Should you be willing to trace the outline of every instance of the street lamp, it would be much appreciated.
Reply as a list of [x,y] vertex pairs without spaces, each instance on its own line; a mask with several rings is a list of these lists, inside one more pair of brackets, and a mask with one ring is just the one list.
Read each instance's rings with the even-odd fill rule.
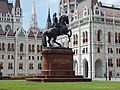
[[106,66],[106,82],[107,80],[107,59],[105,60]]

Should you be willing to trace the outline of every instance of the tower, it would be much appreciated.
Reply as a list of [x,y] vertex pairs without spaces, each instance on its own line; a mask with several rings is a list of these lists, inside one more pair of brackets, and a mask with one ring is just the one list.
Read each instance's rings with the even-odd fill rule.
[[16,0],[12,9],[12,19],[13,17],[12,24],[13,29],[14,33],[18,28],[20,28],[22,24],[22,10],[20,2],[20,0]]
[[37,18],[35,6],[35,0],[33,0],[32,10],[31,15],[30,25],[30,29],[38,29],[37,20]]
[[52,25],[50,14],[50,7],[48,10],[48,16],[46,24],[46,29],[49,29]]

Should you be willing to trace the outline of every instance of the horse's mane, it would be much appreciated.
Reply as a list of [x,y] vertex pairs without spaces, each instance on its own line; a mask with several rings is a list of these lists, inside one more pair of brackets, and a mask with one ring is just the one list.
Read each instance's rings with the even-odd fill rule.
[[64,16],[65,17],[67,15],[62,15],[61,17],[60,15],[59,22],[59,23],[62,22]]

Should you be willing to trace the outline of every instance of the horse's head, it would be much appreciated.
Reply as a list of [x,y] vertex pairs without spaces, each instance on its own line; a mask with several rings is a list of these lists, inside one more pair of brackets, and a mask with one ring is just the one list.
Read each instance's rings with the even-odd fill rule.
[[66,22],[64,23],[69,24],[69,20],[67,15],[62,15],[59,20],[60,24],[62,22]]

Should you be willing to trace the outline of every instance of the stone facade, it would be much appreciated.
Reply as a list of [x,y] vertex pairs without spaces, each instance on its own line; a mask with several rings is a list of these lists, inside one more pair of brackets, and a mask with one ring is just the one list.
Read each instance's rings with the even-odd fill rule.
[[[120,8],[116,7],[118,6],[103,4],[102,3],[95,0],[68,0],[69,1],[67,2],[63,2],[67,0],[61,0],[60,5],[60,12],[59,10],[60,15],[62,14],[66,14],[69,16],[71,15],[70,8],[71,4],[74,3],[78,4],[76,9],[75,7],[74,9],[76,13],[73,13],[75,18],[74,18],[72,22],[70,17],[70,27],[72,30],[73,35],[72,35],[71,39],[72,41],[73,42],[69,43],[69,47],[73,48],[74,53],[75,51],[74,60],[74,68],[76,75],[84,75],[84,77],[93,77],[91,78],[100,77],[105,77],[107,71],[107,76],[111,76],[115,78],[118,77],[120,77],[120,57],[119,59],[120,51],[120,29],[119,31],[120,25],[120,15],[117,13],[120,13]],[[59,41],[65,46],[67,45],[68,47],[67,39],[65,36],[63,37],[59,37],[58,40]],[[65,13],[65,10],[67,10],[67,13]],[[67,8],[67,9],[65,8],[66,6]]]
[[[4,76],[9,76],[20,75],[20,76],[27,75],[39,75],[41,70],[41,62],[42,58],[40,50],[41,49],[42,41],[41,42],[42,35],[42,31],[37,28],[37,24],[33,25],[31,25],[27,33],[22,27],[22,9],[20,4],[20,0],[15,0],[15,4],[13,6],[13,3],[9,3],[8,0],[0,0],[0,37],[0,68],[3,75]],[[37,23],[36,19],[35,6],[33,6],[31,18],[34,19],[33,22]]]

